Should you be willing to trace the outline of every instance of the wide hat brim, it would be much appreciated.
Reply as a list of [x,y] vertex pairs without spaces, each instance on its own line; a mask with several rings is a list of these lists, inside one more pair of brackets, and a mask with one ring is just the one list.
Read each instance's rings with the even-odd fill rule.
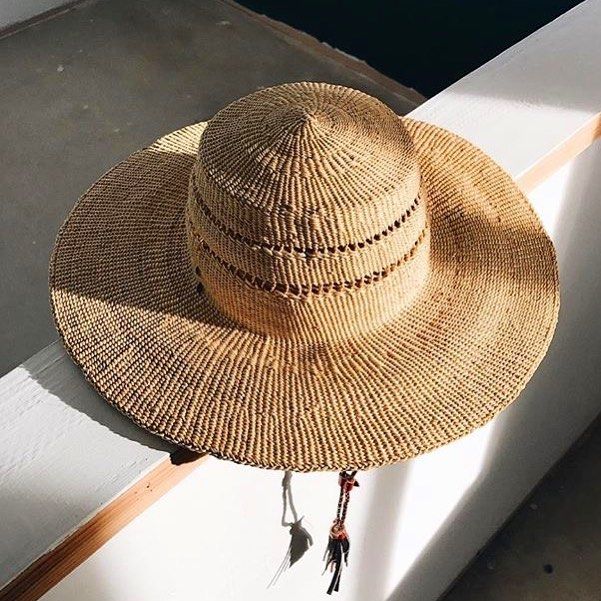
[[301,471],[369,468],[404,460],[454,440],[485,424],[518,396],[547,351],[556,323],[559,304],[558,272],[554,248],[526,198],[507,174],[474,145],[439,127],[404,118],[413,138],[429,203],[431,236],[430,276],[414,303],[379,330],[339,343],[309,344],[257,334],[222,317],[198,284],[189,260],[184,223],[189,177],[205,124],[195,124],[170,134],[111,169],[79,200],[59,233],[50,267],[51,302],[57,328],[70,355],[102,396],[143,428],[185,447],[250,465]]

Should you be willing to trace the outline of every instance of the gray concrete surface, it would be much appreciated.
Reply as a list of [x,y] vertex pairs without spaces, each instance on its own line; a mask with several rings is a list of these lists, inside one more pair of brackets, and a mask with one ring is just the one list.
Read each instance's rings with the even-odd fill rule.
[[70,0],[0,0],[0,28],[5,28],[30,19],[47,11],[59,8],[65,5]]
[[0,376],[57,338],[48,306],[47,265],[56,232],[79,195],[116,162],[165,133],[194,121],[207,119],[228,102],[261,87],[296,80],[321,80],[353,86],[381,98],[401,114],[416,107],[415,93],[399,94],[401,86],[391,87],[348,66],[348,60],[339,61],[274,30],[236,6],[217,0],[105,0],[92,2],[0,40],[0,258]]
[[587,433],[550,473],[459,579],[443,601],[599,601],[601,597],[601,421],[599,418]]

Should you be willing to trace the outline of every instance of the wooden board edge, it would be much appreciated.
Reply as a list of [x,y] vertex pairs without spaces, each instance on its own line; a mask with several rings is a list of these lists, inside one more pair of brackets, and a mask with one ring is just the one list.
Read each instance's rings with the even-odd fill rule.
[[192,472],[206,457],[181,448],[163,461],[119,496],[104,507],[64,540],[37,560],[0,590],[0,601],[35,601],[59,582],[100,548],[136,517]]
[[572,135],[548,153],[522,174],[515,179],[523,192],[527,194],[567,163],[575,158],[601,137],[601,112],[594,116]]

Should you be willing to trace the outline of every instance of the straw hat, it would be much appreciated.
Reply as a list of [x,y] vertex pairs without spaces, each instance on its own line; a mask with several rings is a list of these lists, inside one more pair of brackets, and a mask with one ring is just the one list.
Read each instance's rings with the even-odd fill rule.
[[174,131],[110,170],[80,199],[60,231],[50,266],[51,302],[57,326],[66,348],[98,391],[114,406],[148,430],[178,444],[246,464],[303,471],[368,468],[406,459],[452,441],[487,422],[518,396],[546,352],[555,327],[559,302],[557,266],[553,246],[522,192],[492,160],[468,142],[438,127],[397,116],[378,100],[355,90],[326,84],[295,83],[262,90],[230,104],[209,121]]

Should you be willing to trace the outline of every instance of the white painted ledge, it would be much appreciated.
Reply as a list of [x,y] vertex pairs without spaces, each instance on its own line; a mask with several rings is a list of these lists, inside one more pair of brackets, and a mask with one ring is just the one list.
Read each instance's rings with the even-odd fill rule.
[[0,379],[0,417],[2,437],[0,444],[0,583],[6,583],[75,529],[102,506],[121,493],[165,457],[170,448],[161,441],[139,431],[92,391],[57,341]]
[[[587,146],[598,133],[598,114],[601,109],[601,1],[588,0],[421,106],[411,115],[451,129],[483,148],[529,190],[545,175],[552,177],[532,192],[531,199],[557,246],[562,284],[562,306],[558,330],[547,358],[518,401],[486,427],[453,444],[406,463],[362,474],[360,490],[353,494],[349,522],[353,539],[352,560],[338,599],[426,601],[436,599],[551,466],[599,412],[601,325],[596,308],[601,289],[595,268],[601,263],[601,241],[596,230],[601,218],[601,149],[597,143],[557,171],[556,166]],[[289,537],[280,524],[280,474],[210,459],[44,596],[46,601],[79,599],[85,586],[86,601],[134,599],[157,601],[169,598],[238,599],[307,599],[322,593],[327,581],[320,577],[321,556],[337,493],[332,474],[302,474],[292,478],[296,504],[317,544],[273,589],[265,589],[285,552]],[[9,582],[35,560],[67,538],[167,462],[171,448],[133,426],[92,391],[58,345],[52,345],[0,380],[0,584]]]

